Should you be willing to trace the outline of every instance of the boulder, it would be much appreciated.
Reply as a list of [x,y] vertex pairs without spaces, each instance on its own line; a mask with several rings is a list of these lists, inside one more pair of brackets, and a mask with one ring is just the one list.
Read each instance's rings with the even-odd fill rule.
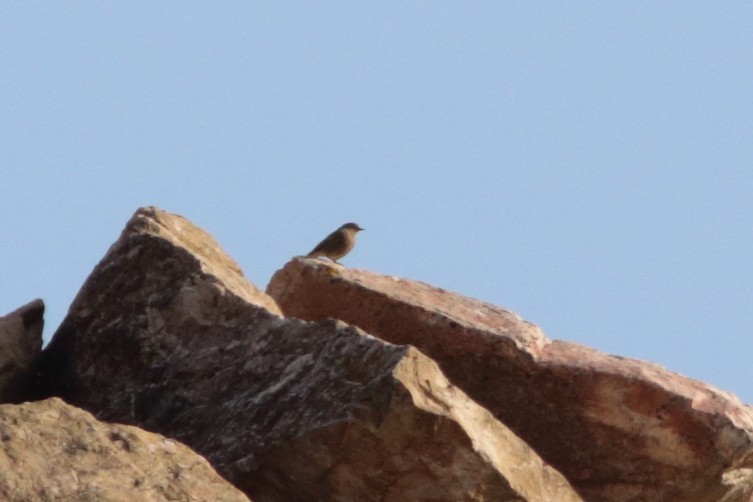
[[45,307],[42,299],[37,299],[10,313],[0,318],[0,403],[9,402],[19,402],[30,397],[33,393],[33,385],[34,361],[41,351],[42,345],[43,318]]
[[744,492],[752,465],[753,410],[732,395],[647,362],[612,356],[572,343],[548,340],[539,328],[507,310],[421,283],[343,267],[318,259],[296,258],[275,274],[267,289],[286,315],[311,321],[336,317],[388,342],[413,345],[438,363],[447,378],[513,430],[553,466],[563,473],[586,501],[709,501]]
[[227,502],[249,501],[246,496],[220,477],[207,461],[179,442],[129,426],[104,423],[96,420],[91,414],[69,405],[56,397],[47,400],[16,405],[8,404],[0,405],[0,499],[9,502],[68,500],[80,502],[132,502],[136,501]]
[[208,235],[181,218],[152,207],[139,210],[85,283],[41,359],[40,368],[45,394],[59,396],[107,420],[135,424],[184,442],[209,460],[223,476],[257,501],[508,501],[580,501],[565,479],[547,465],[513,433],[446,379],[434,362],[413,348],[390,344],[339,321],[308,322],[280,317],[276,302],[246,282],[237,266]]

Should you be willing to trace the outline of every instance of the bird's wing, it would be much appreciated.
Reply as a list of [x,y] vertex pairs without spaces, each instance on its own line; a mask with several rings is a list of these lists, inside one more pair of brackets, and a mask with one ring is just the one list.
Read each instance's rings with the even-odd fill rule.
[[338,248],[342,247],[346,245],[345,238],[342,232],[338,231],[334,231],[318,244],[309,254],[309,257],[317,253],[322,252],[326,252],[330,251],[334,248]]

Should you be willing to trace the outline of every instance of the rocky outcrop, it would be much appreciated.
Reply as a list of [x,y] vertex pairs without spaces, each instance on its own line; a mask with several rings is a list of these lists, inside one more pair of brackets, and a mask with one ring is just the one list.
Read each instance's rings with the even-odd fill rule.
[[0,500],[11,502],[72,500],[105,502],[166,501],[197,502],[239,502],[250,500],[217,474],[207,461],[179,442],[129,426],[101,423],[87,413],[56,398],[18,405],[0,405]]
[[223,476],[258,501],[508,501],[572,501],[581,500],[561,475],[545,464],[524,442],[446,379],[435,363],[415,349],[386,343],[340,321],[307,322],[282,318],[275,302],[245,281],[239,268],[207,234],[180,217],[150,207],[139,210],[86,282],[42,357],[40,367],[45,393],[61,397],[96,414],[101,419],[135,424],[180,440],[207,458]]
[[43,318],[45,307],[42,300],[37,299],[9,314],[0,318],[0,402],[19,402],[31,396],[31,385],[33,381],[33,365],[42,348],[42,334],[44,322]]
[[607,355],[575,344],[547,339],[537,327],[500,308],[417,282],[344,268],[321,260],[297,258],[275,274],[267,290],[287,315],[312,321],[339,318],[391,343],[413,345],[435,360],[448,378],[531,445],[545,460],[563,472],[586,501],[678,501],[749,500],[753,441],[753,411],[731,395],[646,362]]

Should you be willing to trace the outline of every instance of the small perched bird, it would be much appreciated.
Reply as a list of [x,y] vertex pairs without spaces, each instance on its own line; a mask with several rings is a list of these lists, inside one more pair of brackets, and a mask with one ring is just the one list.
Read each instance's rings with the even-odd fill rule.
[[356,240],[356,233],[363,230],[365,230],[354,223],[346,223],[329,235],[314,248],[307,256],[311,257],[320,256],[325,256],[337,263],[338,259],[343,257],[354,247]]

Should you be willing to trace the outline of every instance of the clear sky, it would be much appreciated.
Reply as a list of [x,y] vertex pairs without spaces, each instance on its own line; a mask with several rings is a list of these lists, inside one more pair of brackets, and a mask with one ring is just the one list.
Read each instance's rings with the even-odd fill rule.
[[649,360],[753,400],[753,71],[753,2],[664,2],[401,2],[5,2],[0,9],[0,310],[3,314],[39,296],[48,303],[46,339],[51,336],[83,282],[139,206],[152,205],[184,215],[213,234],[259,287],[265,287],[272,273],[294,255],[306,253],[326,234],[347,220],[367,228],[344,265],[421,280],[503,306],[542,326],[549,337],[582,343],[615,354]]

